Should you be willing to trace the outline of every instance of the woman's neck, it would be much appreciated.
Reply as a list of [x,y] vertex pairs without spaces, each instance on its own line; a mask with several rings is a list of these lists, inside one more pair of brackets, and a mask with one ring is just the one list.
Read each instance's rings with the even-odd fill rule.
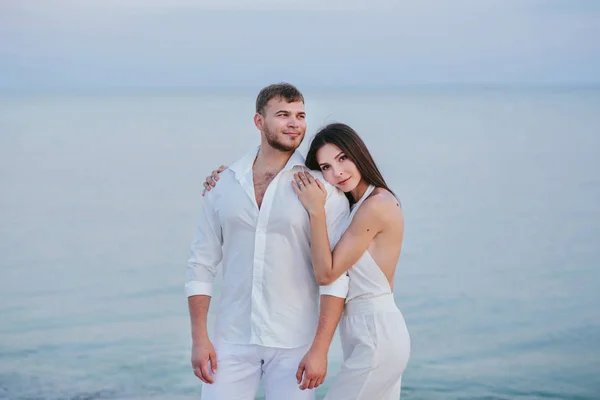
[[353,198],[355,203],[359,201],[367,190],[369,186],[369,185],[363,178],[359,183],[350,193]]

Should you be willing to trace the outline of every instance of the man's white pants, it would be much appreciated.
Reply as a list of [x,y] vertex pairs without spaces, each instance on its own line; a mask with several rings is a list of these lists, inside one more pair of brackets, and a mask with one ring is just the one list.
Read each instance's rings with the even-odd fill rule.
[[202,383],[201,400],[254,400],[262,377],[264,380],[264,387],[267,400],[314,400],[314,390],[300,390],[296,378],[297,366],[308,350],[309,346],[291,349],[274,348],[255,345],[242,345],[217,342],[215,348],[217,359],[217,372],[214,376],[214,384],[208,384]]

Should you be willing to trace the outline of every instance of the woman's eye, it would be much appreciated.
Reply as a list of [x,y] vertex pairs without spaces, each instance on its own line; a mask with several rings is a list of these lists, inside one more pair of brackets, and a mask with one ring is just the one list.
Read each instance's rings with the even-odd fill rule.
[[347,158],[348,157],[344,155],[340,157],[339,160],[340,161],[345,161]]
[[330,167],[328,166],[324,166],[320,168],[322,169],[320,170],[324,171],[328,169]]

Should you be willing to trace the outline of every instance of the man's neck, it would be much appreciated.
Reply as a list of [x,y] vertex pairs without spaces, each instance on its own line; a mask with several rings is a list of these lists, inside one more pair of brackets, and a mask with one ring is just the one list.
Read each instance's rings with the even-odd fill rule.
[[278,174],[285,166],[295,151],[288,152],[284,152],[274,149],[267,144],[262,143],[253,165],[253,171],[259,173],[271,173]]

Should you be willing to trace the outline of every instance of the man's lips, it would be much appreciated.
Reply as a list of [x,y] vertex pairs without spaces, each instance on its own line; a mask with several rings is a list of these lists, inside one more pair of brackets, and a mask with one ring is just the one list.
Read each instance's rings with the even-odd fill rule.
[[346,179],[338,182],[338,185],[343,185],[347,183],[351,178],[352,177],[350,177]]
[[284,132],[284,134],[292,137],[296,137],[300,136],[300,133],[298,132]]

